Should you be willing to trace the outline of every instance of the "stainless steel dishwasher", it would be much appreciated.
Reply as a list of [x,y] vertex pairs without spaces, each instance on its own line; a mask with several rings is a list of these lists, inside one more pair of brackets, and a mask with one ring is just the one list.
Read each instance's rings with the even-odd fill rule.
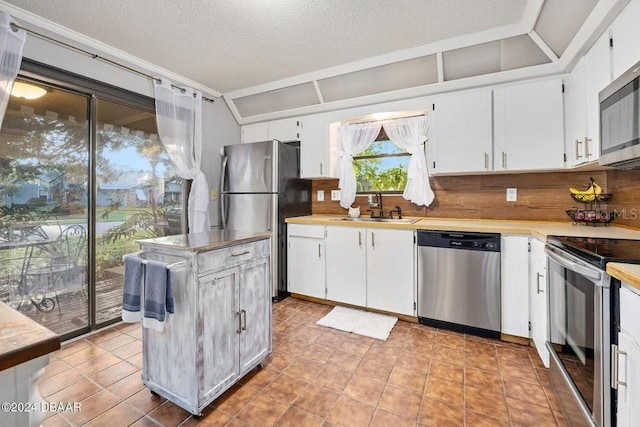
[[417,230],[418,268],[418,315],[420,323],[441,328],[499,339],[501,322],[501,301],[500,234]]

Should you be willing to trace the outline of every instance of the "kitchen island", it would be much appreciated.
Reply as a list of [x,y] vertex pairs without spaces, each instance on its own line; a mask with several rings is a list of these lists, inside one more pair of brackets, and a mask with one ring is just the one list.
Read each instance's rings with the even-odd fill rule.
[[147,239],[139,241],[145,259],[165,262],[171,273],[171,282],[175,313],[168,315],[162,332],[143,328],[143,382],[153,392],[169,400],[196,415],[200,415],[205,407],[266,358],[272,350],[271,330],[270,233],[235,232],[226,230],[217,230],[209,232]]

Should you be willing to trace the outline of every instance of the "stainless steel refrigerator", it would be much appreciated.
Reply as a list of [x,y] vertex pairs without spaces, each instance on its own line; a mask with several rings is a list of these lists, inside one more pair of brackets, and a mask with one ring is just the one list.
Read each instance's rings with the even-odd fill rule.
[[285,218],[311,214],[311,181],[300,178],[300,142],[282,142],[275,140],[271,141],[224,146],[223,151],[220,185],[220,203],[222,228],[239,231],[265,231],[273,233],[271,265],[272,269],[272,296],[275,302],[287,295],[286,254],[287,247]]

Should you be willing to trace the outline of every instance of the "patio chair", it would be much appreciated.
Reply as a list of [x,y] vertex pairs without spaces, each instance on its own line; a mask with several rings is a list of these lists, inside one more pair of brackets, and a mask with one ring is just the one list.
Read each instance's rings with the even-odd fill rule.
[[86,241],[86,231],[81,225],[71,225],[63,230],[53,244],[34,246],[28,259],[24,270],[26,287],[29,297],[42,303],[34,303],[40,311],[52,311],[55,305],[52,299],[45,296],[53,291],[60,314],[61,312],[60,304],[57,292],[80,287],[87,298],[83,287],[84,281],[85,266],[79,263],[84,250]]

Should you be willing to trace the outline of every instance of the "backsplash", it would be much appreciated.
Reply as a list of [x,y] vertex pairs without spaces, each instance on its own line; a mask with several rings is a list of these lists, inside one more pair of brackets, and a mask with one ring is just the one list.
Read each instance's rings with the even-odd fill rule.
[[[585,188],[591,176],[606,192],[613,193],[613,199],[609,204],[608,209],[619,211],[619,216],[613,223],[640,228],[640,170],[627,171],[602,170],[583,172],[560,172],[517,174],[502,174],[467,176],[449,176],[431,177],[431,185],[437,197],[429,208],[419,207],[405,200],[399,195],[383,195],[385,213],[399,204],[405,216],[457,218],[541,220],[562,221],[570,221],[565,212],[572,207],[579,208],[584,206],[571,199],[568,188],[572,186]],[[346,215],[346,210],[340,207],[339,201],[330,201],[330,191],[338,188],[338,179],[312,181],[312,213],[317,214],[327,214]],[[367,196],[357,196],[353,206],[360,206],[363,215],[367,215]],[[506,202],[506,189],[510,187],[517,188],[517,202]],[[325,190],[325,201],[317,202],[317,190]]]

